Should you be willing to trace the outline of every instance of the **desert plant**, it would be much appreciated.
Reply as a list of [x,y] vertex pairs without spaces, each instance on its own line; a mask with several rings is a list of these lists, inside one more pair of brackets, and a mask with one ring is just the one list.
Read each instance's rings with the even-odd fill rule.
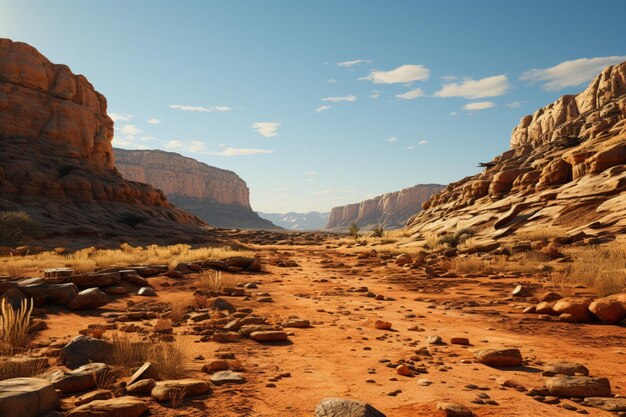
[[485,262],[480,258],[476,256],[470,256],[463,258],[459,257],[455,258],[451,261],[451,269],[452,269],[459,273],[473,274],[481,272],[485,270]]
[[0,245],[6,245],[13,246],[18,245],[24,242],[24,239],[36,230],[36,224],[28,214],[22,211],[4,211],[0,213]]
[[572,263],[568,273],[569,278],[574,282],[582,283],[593,287],[598,295],[605,296],[621,292],[626,289],[626,250],[624,246],[615,242],[608,245],[587,247],[576,253],[572,254]]
[[180,323],[184,318],[187,313],[190,306],[190,302],[184,299],[178,299],[175,300],[170,303],[170,313],[169,317],[172,322],[176,323]]
[[107,389],[111,387],[115,382],[118,376],[114,370],[108,369],[103,369],[103,370],[92,373],[92,378],[97,388],[102,389]]
[[438,244],[442,245],[446,245],[455,248],[457,247],[475,234],[471,229],[465,228],[452,233],[447,234],[439,238]]
[[199,285],[202,290],[214,292],[218,293],[222,292],[224,288],[224,284],[222,278],[221,271],[207,270],[203,270],[199,275]]
[[186,391],[185,388],[174,388],[169,391],[169,396],[170,404],[172,408],[178,408],[182,406],[186,395]]
[[196,294],[194,295],[193,304],[193,308],[197,310],[201,310],[207,308],[207,307],[209,303],[209,299],[206,295],[202,294]]
[[42,374],[48,366],[48,362],[46,358],[36,358],[25,356],[2,356],[0,359],[0,381],[13,378],[31,377]]
[[360,228],[356,222],[352,222],[349,226],[349,232],[350,236],[354,237],[355,239],[359,237],[359,234]]
[[162,379],[177,379],[183,377],[187,371],[185,365],[189,357],[190,347],[186,338],[178,338],[172,342],[159,340],[142,339],[136,335],[116,334],[112,340],[113,347],[111,357],[111,364],[118,366],[130,373],[146,362],[150,362],[153,366],[158,376]]
[[2,299],[0,306],[0,352],[5,353],[12,354],[17,350],[26,347],[29,340],[29,336],[28,332],[31,320],[31,315],[33,308],[33,304],[32,299],[23,299],[19,308],[16,310],[8,303],[6,299]]
[[372,237],[381,238],[384,236],[384,227],[381,225],[376,225],[372,230]]

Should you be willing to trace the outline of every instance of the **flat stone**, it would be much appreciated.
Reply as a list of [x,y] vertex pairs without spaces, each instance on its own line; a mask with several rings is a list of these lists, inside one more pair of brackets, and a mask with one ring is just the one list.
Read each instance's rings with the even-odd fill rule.
[[106,305],[109,301],[109,297],[103,291],[98,288],[89,288],[78,293],[77,296],[72,299],[68,305],[70,309],[74,310],[89,309],[97,308]]
[[610,397],[603,398],[599,397],[589,397],[584,400],[582,404],[588,406],[598,408],[606,411],[615,412],[626,412],[626,397],[616,397],[618,398]]
[[611,393],[610,381],[606,378],[594,378],[586,376],[575,376],[560,375],[546,379],[546,386],[552,395],[569,398],[570,397],[608,397]]
[[444,416],[449,417],[473,417],[473,413],[470,409],[463,405],[454,403],[442,402],[437,403],[437,410],[440,410]]
[[317,406],[315,410],[315,417],[385,417],[384,414],[368,404],[360,401],[337,398],[324,398]]
[[213,384],[217,385],[221,385],[231,383],[235,383],[239,384],[241,383],[245,383],[246,381],[245,377],[240,373],[227,370],[219,371],[213,374],[210,379]]
[[87,393],[77,398],[77,399],[73,405],[78,406],[86,404],[96,400],[104,400],[109,399],[113,397],[113,393],[109,390],[103,389],[100,389]]
[[542,373],[543,376],[568,375],[573,376],[577,374],[585,376],[589,376],[589,370],[584,365],[572,362],[556,362],[547,365],[544,369]]
[[494,367],[517,367],[522,365],[522,359],[521,352],[517,349],[484,349],[476,352],[477,359],[484,364]]
[[153,365],[149,362],[145,362],[137,371],[135,371],[126,384],[131,385],[138,381],[144,379],[149,379],[154,378],[155,380],[158,376],[156,371]]
[[104,400],[96,400],[73,409],[66,414],[67,417],[138,417],[148,411],[148,407],[144,401],[135,397],[129,396],[120,397]]
[[146,395],[150,395],[151,391],[156,385],[157,380],[153,379],[142,379],[134,383],[127,385],[126,388],[128,394],[137,396]]
[[250,338],[258,342],[270,342],[283,341],[288,340],[288,334],[282,331],[257,331],[250,334]]
[[92,388],[96,386],[94,378],[94,374],[110,370],[109,366],[103,363],[89,363],[78,368],[66,373],[58,370],[45,377],[50,380],[56,389],[60,390],[65,394],[69,394],[84,391]]
[[39,378],[14,378],[0,381],[0,415],[3,417],[35,417],[44,412],[55,409],[59,406],[59,400],[58,395],[53,386],[49,381]]
[[157,381],[151,392],[151,396],[158,401],[169,401],[172,390],[182,389],[185,393],[185,397],[192,397],[197,395],[201,395],[206,393],[210,393],[211,389],[209,383],[205,381],[196,379],[182,379],[178,380]]

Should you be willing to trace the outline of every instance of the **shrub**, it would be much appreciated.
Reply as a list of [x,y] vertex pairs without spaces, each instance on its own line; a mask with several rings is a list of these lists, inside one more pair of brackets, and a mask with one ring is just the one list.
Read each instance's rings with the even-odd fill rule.
[[12,354],[17,350],[26,347],[29,340],[29,336],[28,332],[30,325],[31,315],[33,308],[33,300],[23,299],[20,308],[16,310],[3,298],[0,307],[0,352],[5,353]]
[[206,291],[210,291],[218,293],[222,292],[224,288],[224,284],[222,278],[221,271],[205,270],[200,273],[199,278],[199,284],[200,288]]
[[453,248],[457,247],[475,234],[471,229],[464,228],[457,231],[453,233],[447,234],[441,237],[438,242],[441,245],[447,245]]
[[349,232],[350,236],[355,237],[353,238],[358,238],[360,229],[356,222],[352,222],[349,227]]
[[624,291],[626,288],[626,251],[623,245],[615,242],[608,245],[587,247],[572,256],[572,263],[568,273],[569,278],[575,282],[583,283],[595,288],[596,293],[601,296],[606,296]]
[[372,237],[381,238],[384,236],[384,227],[381,225],[376,225],[372,230]]
[[14,246],[23,243],[25,238],[32,234],[36,229],[36,224],[27,213],[20,211],[4,211],[0,213],[0,244],[5,245]]

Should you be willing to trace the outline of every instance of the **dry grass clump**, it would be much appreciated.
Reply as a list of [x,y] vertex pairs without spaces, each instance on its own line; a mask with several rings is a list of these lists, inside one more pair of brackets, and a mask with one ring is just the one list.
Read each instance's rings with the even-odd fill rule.
[[207,307],[209,303],[209,299],[206,295],[200,294],[196,294],[195,296],[194,294],[193,304],[193,308],[197,310],[201,310],[207,308]]
[[12,354],[18,350],[25,348],[28,344],[29,338],[28,332],[31,320],[31,315],[33,308],[33,301],[26,299],[22,300],[20,307],[16,310],[8,303],[6,299],[2,299],[0,306],[0,352],[4,354]]
[[533,242],[542,242],[546,243],[553,239],[565,237],[566,235],[566,231],[559,227],[539,227],[533,229],[525,230],[517,232],[515,236],[516,240],[522,241],[527,240]]
[[458,273],[469,274],[474,274],[482,272],[486,270],[488,266],[483,259],[477,256],[470,256],[466,257],[457,257],[451,260],[450,268]]
[[247,257],[253,257],[254,253],[250,251],[244,251],[234,250],[229,247],[205,247],[192,249],[190,245],[181,244],[168,246],[151,245],[146,247],[133,247],[127,244],[122,244],[119,249],[97,249],[93,247],[85,248],[70,254],[59,253],[59,251],[51,251],[25,256],[10,256],[0,258],[0,274],[15,276],[24,276],[41,273],[42,269],[66,267],[72,268],[79,273],[91,272],[99,268],[130,265],[145,264],[149,265],[162,264],[177,265],[182,262],[190,262],[204,260],[217,260],[240,256]]
[[587,247],[580,251],[572,254],[572,262],[567,275],[571,281],[581,283],[593,287],[599,296],[606,296],[622,292],[626,289],[626,249],[624,245],[616,242],[607,245]]
[[92,378],[97,388],[102,389],[107,389],[112,387],[118,377],[118,375],[116,371],[109,369],[104,369],[100,371],[92,373]]
[[185,388],[174,388],[169,391],[169,396],[170,404],[172,408],[180,408],[183,404],[184,400],[186,396],[186,392]]
[[0,381],[14,378],[31,377],[42,374],[48,368],[48,363],[46,358],[34,358],[26,356],[2,356],[0,359]]
[[202,290],[220,293],[224,290],[224,283],[222,279],[221,271],[208,270],[204,270],[198,275],[199,286]]
[[568,274],[561,271],[554,271],[549,273],[544,283],[544,287],[549,289],[559,294],[564,297],[569,297],[574,295],[575,291],[575,287],[576,283],[574,283],[568,275]]
[[176,379],[184,377],[187,372],[185,365],[189,359],[191,347],[187,339],[180,337],[172,342],[144,339],[136,335],[116,334],[112,338],[113,346],[113,351],[111,357],[111,365],[118,366],[129,373],[134,371],[145,362],[149,362],[153,365],[156,372],[161,379]]
[[170,313],[169,317],[171,321],[175,323],[179,323],[183,321],[185,316],[190,308],[192,303],[188,300],[181,298],[171,302],[170,305]]

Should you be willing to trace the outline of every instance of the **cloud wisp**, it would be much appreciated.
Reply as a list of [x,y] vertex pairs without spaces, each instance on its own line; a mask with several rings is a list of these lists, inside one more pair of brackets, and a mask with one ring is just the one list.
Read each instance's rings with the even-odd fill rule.
[[354,102],[358,100],[357,96],[353,95],[347,95],[345,96],[335,96],[323,98],[322,101],[329,102],[337,103],[338,102]]
[[533,83],[541,83],[544,90],[555,91],[570,87],[574,87],[579,86],[591,80],[607,66],[626,61],[626,56],[609,56],[607,57],[581,58],[562,62],[552,67],[543,69],[532,69],[523,73],[519,79]]
[[370,72],[370,74],[365,77],[359,78],[359,80],[368,80],[375,84],[409,83],[415,81],[424,81],[428,79],[430,75],[430,70],[423,65],[406,64],[392,70],[386,71],[374,70]]
[[263,136],[268,138],[270,137],[274,137],[278,135],[278,129],[281,125],[281,123],[273,122],[256,122],[251,125],[252,129],[253,129],[258,133]]
[[224,105],[208,106],[195,106],[189,105],[173,104],[169,106],[170,108],[184,111],[201,112],[227,112],[232,110],[232,108],[228,106]]
[[396,94],[396,97],[405,100],[412,100],[416,98],[424,96],[424,92],[421,88],[417,88],[412,90],[411,90],[401,94]]
[[354,67],[363,64],[372,63],[372,60],[358,59],[357,60],[353,60],[341,62],[337,63],[337,66],[344,68],[352,69]]
[[476,111],[483,110],[494,107],[495,105],[496,104],[490,101],[482,101],[480,102],[474,102],[466,104],[463,108],[466,110],[471,111]]
[[468,99],[475,99],[500,96],[505,94],[509,90],[511,86],[506,75],[495,75],[497,76],[488,77],[477,80],[467,78],[460,82],[456,82],[444,84],[441,89],[433,94],[437,97],[460,97]]
[[328,110],[332,107],[329,105],[324,105],[317,107],[315,110],[316,113],[320,113]]

